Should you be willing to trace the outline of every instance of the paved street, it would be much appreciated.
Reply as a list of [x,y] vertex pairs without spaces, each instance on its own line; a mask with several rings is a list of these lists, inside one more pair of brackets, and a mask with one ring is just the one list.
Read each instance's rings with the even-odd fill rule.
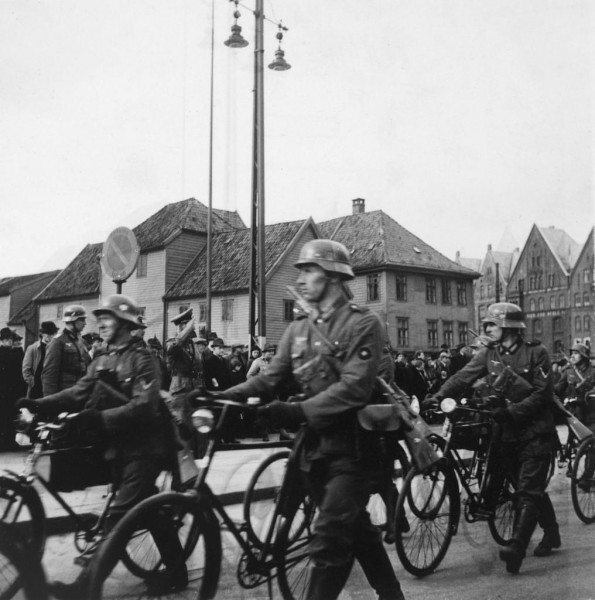
[[[462,521],[458,534],[454,539],[443,562],[435,573],[423,579],[417,579],[403,570],[393,548],[388,548],[408,600],[420,600],[430,598],[472,600],[480,598],[488,600],[559,600],[595,600],[595,526],[585,526],[575,515],[571,504],[568,481],[561,471],[553,477],[549,487],[561,527],[563,547],[550,557],[538,559],[532,556],[532,551],[539,539],[537,531],[520,574],[516,577],[507,574],[497,556],[498,548],[491,538],[486,524],[478,523],[470,525]],[[213,488],[219,493],[241,491],[257,463],[271,450],[226,451],[218,454],[209,475]],[[224,532],[224,558],[218,598],[234,600],[254,600],[268,598],[266,587],[246,591],[238,586],[235,575],[239,554],[235,542]],[[72,580],[79,569],[72,564],[76,554],[72,541],[72,535],[62,534],[49,538],[43,564],[50,579]],[[118,599],[143,597],[141,586],[123,568],[106,597]],[[357,567],[353,573],[341,600],[371,600],[374,596]],[[70,494],[73,501],[81,500],[88,511],[101,505],[101,488],[94,488],[90,492]],[[196,591],[191,582],[189,589],[168,598],[195,599]],[[232,506],[229,510],[239,518],[238,506]],[[281,598],[275,584],[273,590],[275,600]],[[16,455],[12,455],[11,464],[19,463]],[[58,510],[49,509],[54,517]],[[7,462],[3,457],[2,467]]]

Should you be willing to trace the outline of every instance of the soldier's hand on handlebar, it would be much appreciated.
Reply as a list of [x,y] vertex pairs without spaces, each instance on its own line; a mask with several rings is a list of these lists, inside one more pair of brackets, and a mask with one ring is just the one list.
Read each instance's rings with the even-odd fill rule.
[[438,409],[440,405],[440,401],[432,395],[428,395],[421,403],[421,409],[424,411],[430,410],[434,410]]
[[79,413],[74,420],[79,424],[82,429],[90,431],[103,431],[104,427],[101,411],[94,409],[85,409]]
[[32,412],[39,412],[40,408],[40,404],[38,400],[26,398],[19,398],[16,403],[16,407],[19,409],[26,409]]
[[258,414],[270,420],[275,425],[281,427],[297,427],[306,421],[305,413],[300,403],[290,403],[276,400],[263,407],[257,409]]

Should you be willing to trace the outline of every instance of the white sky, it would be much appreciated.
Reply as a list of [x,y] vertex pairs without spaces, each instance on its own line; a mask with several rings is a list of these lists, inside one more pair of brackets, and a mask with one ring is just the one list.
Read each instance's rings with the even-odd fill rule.
[[[367,210],[381,209],[444,254],[482,257],[489,242],[497,246],[506,228],[522,246],[532,224],[560,226],[582,245],[594,221],[595,3],[591,0],[265,0],[265,15],[288,26],[283,45],[291,71],[265,73],[266,223],[313,217],[320,221],[351,213],[351,199],[365,197]],[[192,196],[208,204],[210,0],[0,0],[0,277],[64,267],[88,242],[102,242],[117,225],[134,226],[166,204]],[[214,207],[237,210],[249,226],[251,174],[254,0],[242,0],[240,24],[251,46],[235,51],[223,45],[231,30],[233,3],[215,0],[215,62]],[[276,26],[265,23],[265,65],[274,58]]]

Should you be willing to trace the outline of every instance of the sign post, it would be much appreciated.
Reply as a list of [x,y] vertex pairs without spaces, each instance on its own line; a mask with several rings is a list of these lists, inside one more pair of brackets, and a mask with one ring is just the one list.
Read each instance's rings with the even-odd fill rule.
[[101,261],[106,273],[110,276],[117,287],[117,293],[122,293],[122,285],[134,271],[136,267],[140,253],[140,249],[133,231],[125,227],[118,227],[110,233],[107,239],[104,243],[101,257]]

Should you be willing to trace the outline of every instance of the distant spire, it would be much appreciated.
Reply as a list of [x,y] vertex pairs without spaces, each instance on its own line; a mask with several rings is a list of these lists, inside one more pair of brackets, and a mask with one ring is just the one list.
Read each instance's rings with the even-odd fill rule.
[[511,231],[507,225],[499,242],[496,247],[496,250],[500,252],[507,252],[512,253],[519,245]]

